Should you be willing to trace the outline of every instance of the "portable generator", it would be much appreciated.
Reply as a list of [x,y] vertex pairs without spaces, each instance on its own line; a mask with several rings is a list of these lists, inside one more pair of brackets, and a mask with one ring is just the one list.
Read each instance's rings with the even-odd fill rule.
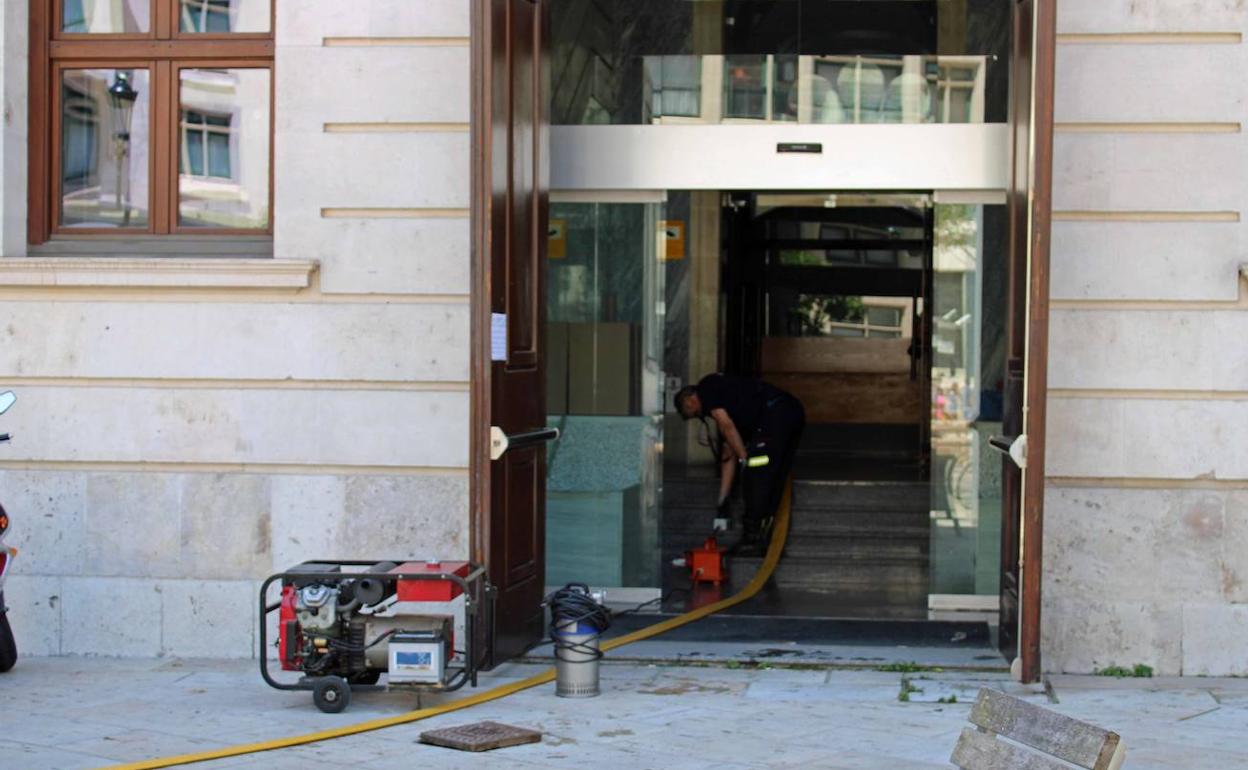
[[[339,713],[349,706],[352,688],[373,687],[386,673],[386,688],[441,692],[456,690],[468,683],[476,687],[479,662],[477,631],[483,612],[488,616],[491,593],[483,568],[464,561],[342,561],[322,560],[305,562],[265,579],[260,591],[260,665],[263,678],[272,687],[283,690],[311,690],[316,707],[327,713]],[[278,681],[269,670],[269,624],[272,613],[277,613],[276,656],[282,670],[302,673],[297,681]],[[270,589],[280,583],[280,599],[270,602]]]

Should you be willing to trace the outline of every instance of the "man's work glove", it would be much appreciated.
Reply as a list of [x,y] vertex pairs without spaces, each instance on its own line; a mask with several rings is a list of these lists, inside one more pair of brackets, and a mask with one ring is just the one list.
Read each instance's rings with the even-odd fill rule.
[[719,502],[716,511],[716,517],[713,523],[713,531],[718,532],[727,531],[731,520],[730,509],[730,502],[727,497]]

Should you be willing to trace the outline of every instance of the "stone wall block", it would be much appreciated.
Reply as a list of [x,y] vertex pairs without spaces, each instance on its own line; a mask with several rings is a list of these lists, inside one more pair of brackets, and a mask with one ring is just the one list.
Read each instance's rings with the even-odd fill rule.
[[1056,67],[1055,118],[1058,122],[1106,122],[1243,121],[1248,92],[1243,87],[1241,74],[1248,66],[1248,45],[1222,45],[1162,44],[1156,45],[1064,44],[1058,46]]
[[264,577],[271,564],[271,480],[268,476],[239,474],[189,474],[182,477],[181,544],[181,574],[203,578],[229,580]]
[[1230,31],[1248,31],[1248,4],[1240,0],[1096,0],[1096,2],[1058,2],[1058,33],[1189,32]]
[[[467,392],[352,390],[340,389],[118,388],[26,387],[25,409],[13,411],[6,428],[27,438],[7,450],[13,460],[248,464],[347,465],[406,467],[468,466],[468,396]],[[81,420],[76,417],[88,401],[93,414],[110,416],[107,420]]]
[[[279,46],[276,53],[276,117],[278,169],[286,151],[311,136],[323,133],[325,123],[383,123],[408,122],[467,123],[470,119],[470,56],[468,46],[331,47],[287,48]],[[324,158],[307,170],[341,171],[345,165]],[[469,158],[463,158],[467,174]],[[278,176],[279,191],[284,181]]]
[[19,549],[20,554],[11,569],[18,575],[49,575],[72,574],[82,568],[87,546],[84,522],[86,515],[86,477],[81,474],[41,471],[0,471],[0,499],[11,518],[11,526],[5,542]]
[[6,579],[4,590],[4,603],[9,609],[8,618],[13,631],[20,656],[49,656],[61,654],[63,581],[59,576],[29,576],[11,573]]
[[1183,634],[1183,674],[1191,676],[1248,676],[1248,615],[1248,604],[1224,605],[1206,605],[1192,604],[1184,607],[1182,612]]
[[[329,133],[311,134],[293,138],[280,148],[278,162],[285,171],[281,184],[291,196],[305,204],[310,200],[328,208],[441,208],[466,209],[470,204],[470,140],[467,132],[386,133],[376,132],[359,134]],[[351,161],[334,165],[332,173],[327,173],[325,158],[347,158]],[[279,203],[289,199],[284,193]]]
[[1238,210],[1243,181],[1248,174],[1248,137],[1240,133],[1176,134],[1059,133],[1055,136],[1054,157],[1053,209],[1058,210],[1126,211],[1143,210]]
[[347,479],[343,512],[337,522],[336,539],[344,552],[360,558],[463,559],[468,558],[468,480],[466,476],[415,476],[409,477],[358,476]]
[[1054,388],[1192,390],[1211,391],[1248,391],[1248,346],[1228,344],[1229,340],[1248,339],[1248,313],[1233,310],[1195,311],[1089,310],[1058,308],[1052,312],[1049,387]]
[[31,314],[28,302],[0,302],[0,327],[9,336],[0,347],[0,370],[33,377],[102,378],[375,381],[466,381],[468,377],[468,308],[466,304],[298,303],[133,303],[60,301]]
[[297,476],[274,476],[271,483],[272,495],[272,571],[285,570],[308,559],[343,558],[340,544],[336,538],[337,530],[345,509],[346,476]]
[[1180,675],[1184,648],[1182,644],[1183,614],[1180,606],[1164,606],[1146,602],[1120,602],[1107,599],[1062,599],[1046,596],[1044,600],[1042,632],[1042,652],[1045,670],[1052,672],[1088,674],[1098,669],[1113,665],[1129,667],[1141,663],[1151,666],[1158,676]]
[[244,659],[255,657],[256,648],[254,627],[258,621],[258,583],[247,581],[166,580],[159,583],[163,611],[161,656]]
[[1248,480],[1248,445],[1240,439],[1248,433],[1248,410],[1242,400],[1197,400],[1070,398],[1050,397],[1047,429],[1050,444],[1046,463],[1049,476]]
[[1229,602],[1248,605],[1248,492],[1242,491],[1228,492],[1225,513],[1225,523],[1221,564],[1223,598]]
[[86,506],[84,521],[85,552],[81,565],[67,574],[84,576],[113,576],[156,577],[175,576],[181,573],[181,507],[179,477],[173,474],[99,473],[86,476]]
[[469,35],[470,3],[459,0],[353,0],[348,4],[338,0],[299,0],[299,3],[278,3],[277,43],[282,46],[319,46],[325,36],[354,37],[412,37],[416,36],[453,37]]
[[1248,251],[1248,223],[1081,222],[1059,221],[1052,225],[1052,272],[1051,297],[1056,300],[1158,300],[1235,301],[1240,293],[1239,267]]
[[127,578],[64,577],[62,591],[62,615],[64,619],[62,653],[74,655],[101,655],[121,657],[156,657],[162,653],[162,583],[156,580]]
[[1044,543],[1044,594],[1057,599],[1072,600],[1094,595],[1110,597],[1123,601],[1147,601],[1153,598],[1157,585],[1153,572],[1141,573],[1127,566],[1148,563],[1154,555],[1159,517],[1146,510],[1133,510],[1132,501],[1124,491],[1051,487],[1046,491]]
[[[324,219],[314,207],[309,206],[305,216],[283,219],[274,224],[278,231],[277,248],[320,261],[321,290],[327,294],[441,294],[468,295],[470,291],[470,235],[468,218],[444,219]],[[467,304],[462,309],[464,321],[438,331],[439,335],[453,333],[466,369],[468,352]]]

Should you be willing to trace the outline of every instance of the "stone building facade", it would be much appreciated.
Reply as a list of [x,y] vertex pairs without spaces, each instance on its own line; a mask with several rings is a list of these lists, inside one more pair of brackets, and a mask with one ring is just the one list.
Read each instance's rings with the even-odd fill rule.
[[[0,498],[15,517],[14,543],[21,551],[5,595],[24,651],[29,654],[247,657],[255,654],[254,589],[259,578],[303,558],[341,553],[466,558],[469,544],[470,12],[468,0],[278,0],[274,28],[274,227],[270,254],[213,253],[210,247],[155,258],[116,246],[88,254],[27,247],[29,1],[5,0],[3,14],[0,259],[0,387],[17,391],[21,400],[2,425],[16,440],[0,450]],[[1241,270],[1248,257],[1242,211],[1248,173],[1247,5],[1236,0],[1063,0],[1059,3],[1043,630],[1045,670],[1086,671],[1109,664],[1148,663],[1161,674],[1248,674],[1248,356],[1248,302]]]

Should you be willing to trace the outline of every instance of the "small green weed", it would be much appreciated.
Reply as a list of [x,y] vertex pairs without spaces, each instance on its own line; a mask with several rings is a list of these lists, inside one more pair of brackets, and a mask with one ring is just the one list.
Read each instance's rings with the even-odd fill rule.
[[1122,666],[1109,666],[1102,669],[1095,669],[1093,673],[1097,676],[1120,678],[1152,678],[1154,675],[1154,669],[1150,666],[1140,663],[1131,668],[1127,668]]
[[909,702],[911,694],[922,693],[923,689],[914,686],[911,680],[904,676],[901,680],[901,687],[898,698],[899,702]]
[[956,704],[958,700],[956,695],[950,695],[948,696],[939,698],[936,702],[943,704]]
[[899,673],[938,672],[942,671],[941,667],[925,666],[911,661],[909,662],[899,662],[884,664],[877,666],[875,670],[882,672]]

